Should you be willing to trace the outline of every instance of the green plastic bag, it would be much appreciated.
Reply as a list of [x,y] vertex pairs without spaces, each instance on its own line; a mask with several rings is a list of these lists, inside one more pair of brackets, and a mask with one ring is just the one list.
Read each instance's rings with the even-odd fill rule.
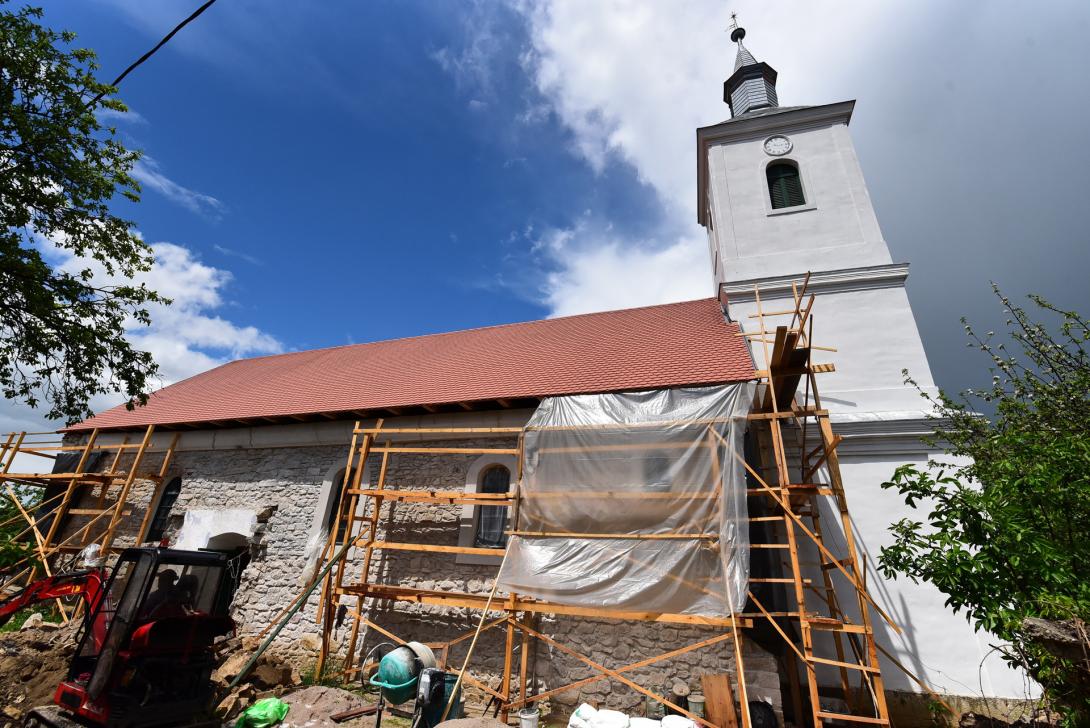
[[261,699],[242,712],[235,724],[235,728],[268,728],[282,721],[289,711],[290,706],[276,697]]

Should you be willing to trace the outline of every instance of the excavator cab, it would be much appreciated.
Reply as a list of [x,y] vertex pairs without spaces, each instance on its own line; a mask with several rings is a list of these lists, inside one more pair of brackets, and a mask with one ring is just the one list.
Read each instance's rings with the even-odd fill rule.
[[196,715],[208,707],[212,690],[209,677],[214,667],[213,640],[234,631],[234,624],[227,614],[231,596],[227,571],[228,559],[222,553],[181,551],[156,548],[131,548],[122,552],[97,604],[90,610],[77,641],[77,649],[66,680],[58,687],[54,699],[56,705],[85,721],[104,726],[142,726],[163,725]]

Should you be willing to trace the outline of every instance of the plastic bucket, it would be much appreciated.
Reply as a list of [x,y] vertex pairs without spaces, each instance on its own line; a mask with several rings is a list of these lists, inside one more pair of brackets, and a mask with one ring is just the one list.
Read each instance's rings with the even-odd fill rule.
[[520,728],[538,728],[540,713],[539,708],[522,708],[518,714]]
[[701,718],[705,717],[705,697],[700,694],[690,694],[688,698],[689,706],[689,710],[696,715]]
[[[458,673],[445,673],[443,680],[443,697],[441,701],[431,705],[424,710],[424,727],[429,728],[439,725],[458,678]],[[464,717],[464,702],[461,695],[461,687],[459,686],[457,695],[446,720],[458,719]]]

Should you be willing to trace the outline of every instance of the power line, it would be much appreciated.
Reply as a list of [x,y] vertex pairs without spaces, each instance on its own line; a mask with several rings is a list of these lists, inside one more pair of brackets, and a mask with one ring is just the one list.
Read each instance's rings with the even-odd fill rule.
[[[124,70],[110,85],[116,89],[125,77],[146,61],[168,42],[183,28],[198,17],[217,0],[208,0],[176,26],[153,47]],[[103,91],[86,104],[86,108],[90,108],[102,98],[107,92]]]

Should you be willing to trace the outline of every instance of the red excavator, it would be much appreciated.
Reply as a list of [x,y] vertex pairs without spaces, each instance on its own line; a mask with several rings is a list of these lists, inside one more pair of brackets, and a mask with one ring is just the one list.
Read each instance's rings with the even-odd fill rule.
[[41,579],[0,603],[0,625],[7,621],[12,614],[34,603],[55,598],[79,596],[85,600],[85,618],[77,637],[77,648],[64,681],[55,690],[54,705],[36,708],[28,713],[24,725],[63,728],[71,726],[99,726],[135,728],[190,724],[208,709],[214,691],[209,677],[215,666],[213,644],[216,638],[233,632],[235,625],[227,615],[231,594],[227,572],[228,559],[224,554],[153,548],[124,549],[111,572],[100,566]]

